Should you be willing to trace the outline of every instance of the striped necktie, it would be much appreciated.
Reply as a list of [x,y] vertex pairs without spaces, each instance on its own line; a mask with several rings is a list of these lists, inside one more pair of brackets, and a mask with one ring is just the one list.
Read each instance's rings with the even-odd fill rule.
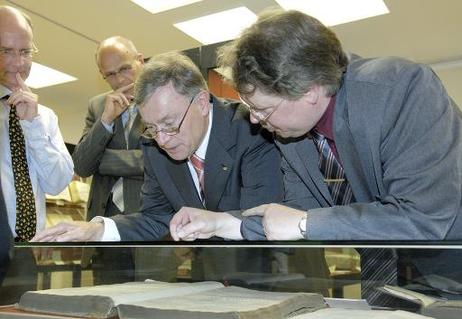
[[203,204],[205,204],[204,189],[204,160],[199,157],[195,154],[194,154],[190,157],[190,161],[196,172],[198,179],[200,187],[200,197]]
[[[123,179],[121,176],[116,182],[113,187],[112,196],[112,201],[117,208],[118,208],[120,212],[124,212],[125,210],[124,196],[123,185]],[[126,143],[126,150],[129,146],[129,137],[131,129],[133,125],[136,114],[136,110],[135,105],[130,105],[125,112],[127,112],[127,118],[124,124],[124,135]]]
[[15,230],[17,235],[21,241],[27,241],[33,238],[36,232],[36,214],[35,199],[29,174],[29,170],[27,161],[25,143],[23,132],[17,115],[15,106],[11,106],[9,116],[9,135],[12,165],[16,195],[16,221]]
[[[369,304],[379,306],[392,306],[394,298],[376,289],[386,284],[393,285],[397,285],[397,256],[395,250],[379,248],[367,248],[358,250],[361,256],[361,297],[367,300]],[[345,176],[343,168],[332,151],[326,138],[322,135],[315,131],[311,131],[311,135],[320,155],[318,164],[320,169],[324,176],[335,205],[347,205],[352,202],[356,202],[351,188]]]

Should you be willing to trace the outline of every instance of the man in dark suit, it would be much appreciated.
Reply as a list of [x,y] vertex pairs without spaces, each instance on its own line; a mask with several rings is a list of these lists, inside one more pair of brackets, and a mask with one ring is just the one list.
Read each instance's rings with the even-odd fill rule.
[[[221,100],[210,95],[205,81],[197,67],[186,57],[177,53],[168,53],[152,58],[140,75],[136,85],[135,101],[140,107],[140,113],[147,127],[143,134],[146,138],[143,149],[145,172],[145,181],[142,188],[142,204],[139,214],[118,215],[89,223],[62,224],[43,232],[37,240],[49,241],[92,240],[137,241],[158,240],[169,233],[169,224],[174,214],[185,205],[219,212],[245,209],[264,203],[279,201],[282,197],[282,180],[280,174],[280,157],[269,135],[262,135],[260,126],[248,123],[249,113],[238,103]],[[271,266],[255,253],[256,249],[241,250],[207,248],[195,256],[194,279],[218,279],[228,271],[260,271]],[[317,272],[325,277],[325,266],[323,258]],[[203,267],[196,265],[202,259],[204,260]],[[199,167],[197,160],[203,161],[203,168]],[[241,268],[233,266],[236,262],[242,264]]]
[[[365,59],[349,57],[345,54],[335,34],[315,19],[297,11],[281,12],[275,11],[264,14],[236,40],[221,50],[221,66],[231,68],[235,87],[250,110],[252,123],[258,123],[281,138],[278,144],[283,156],[282,166],[284,174],[285,205],[273,204],[259,206],[243,214],[263,216],[260,227],[253,227],[247,235],[253,239],[288,240],[304,239],[317,240],[439,240],[462,239],[462,119],[460,111],[447,93],[437,76],[428,67],[398,58]],[[418,251],[411,259],[418,272],[445,275],[462,282],[460,267],[460,250],[431,252],[432,258]],[[210,217],[204,212],[183,212],[183,219],[195,221],[181,228],[177,238],[194,239],[215,231],[204,226],[217,224],[203,221]],[[395,257],[390,250],[389,258],[377,258],[374,266],[377,270]],[[365,274],[367,261],[376,258],[363,251]],[[371,303],[381,302],[372,294],[367,296]]]
[[[140,143],[140,136],[143,126],[136,104],[132,103],[134,82],[138,76],[144,64],[143,56],[130,40],[119,36],[115,36],[104,40],[99,44],[96,53],[96,63],[101,74],[113,90],[91,98],[89,104],[83,134],[72,155],[75,166],[75,172],[80,176],[84,177],[93,176],[88,204],[87,221],[96,216],[103,216],[108,217],[118,214],[126,214],[139,211],[140,201],[140,191],[143,180],[143,161]],[[131,248],[120,249],[113,254],[110,249],[96,249],[96,255],[93,259],[94,274],[97,283],[113,283],[133,280],[133,261]],[[118,272],[108,272],[103,269],[107,264],[114,270],[118,268]],[[85,250],[86,255],[91,251]]]

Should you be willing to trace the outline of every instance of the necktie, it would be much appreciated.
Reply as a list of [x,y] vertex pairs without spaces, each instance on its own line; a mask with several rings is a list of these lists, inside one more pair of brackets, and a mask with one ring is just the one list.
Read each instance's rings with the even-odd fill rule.
[[35,199],[29,174],[29,170],[27,161],[24,137],[22,129],[17,115],[15,106],[11,106],[9,117],[9,134],[12,165],[16,195],[16,222],[15,231],[20,240],[27,241],[34,237],[36,230],[36,216]]
[[335,157],[325,136],[324,136],[314,131],[311,134],[320,155],[318,164],[320,169],[324,176],[333,200],[336,205],[345,205],[355,201],[351,188],[345,176],[343,168]]
[[[121,176],[114,185],[113,189],[112,200],[120,212],[124,212],[125,207],[124,207],[123,184],[123,179]],[[127,114],[127,119],[124,125],[124,135],[127,149],[128,149],[129,139],[130,132],[133,125],[134,120],[136,116],[135,107],[134,105],[130,105],[126,110]]]
[[193,166],[196,172],[200,186],[200,196],[203,203],[204,204],[205,203],[204,192],[204,160],[199,157],[195,154],[193,154],[190,158],[191,163]]
[[[373,248],[359,249],[361,257],[361,297],[366,299],[370,305],[387,306],[392,305],[393,298],[375,289],[386,284],[397,285],[397,257],[396,253],[393,249]],[[320,155],[319,160],[319,167],[324,176],[335,205],[347,205],[355,200],[352,190],[345,176],[343,168],[335,157],[325,137],[315,131],[311,131],[311,135]]]

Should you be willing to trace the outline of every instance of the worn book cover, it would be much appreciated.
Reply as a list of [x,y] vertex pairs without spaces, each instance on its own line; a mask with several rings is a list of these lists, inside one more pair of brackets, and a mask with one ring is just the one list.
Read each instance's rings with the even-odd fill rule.
[[43,313],[81,317],[102,318],[118,317],[122,319],[129,318],[186,318],[190,319],[199,318],[206,318],[281,319],[323,308],[325,307],[324,300],[320,294],[264,292],[237,287],[225,287],[218,282],[180,283],[168,283],[156,281],[140,282],[86,287],[55,289],[27,292],[21,297],[18,307],[22,310]]

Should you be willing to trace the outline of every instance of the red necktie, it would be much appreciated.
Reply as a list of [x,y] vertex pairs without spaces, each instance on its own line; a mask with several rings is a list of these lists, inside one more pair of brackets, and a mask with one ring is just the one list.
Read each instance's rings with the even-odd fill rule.
[[196,172],[200,186],[201,191],[200,192],[200,196],[203,203],[204,201],[204,160],[199,157],[195,154],[193,154],[190,158],[191,163],[193,166]]

